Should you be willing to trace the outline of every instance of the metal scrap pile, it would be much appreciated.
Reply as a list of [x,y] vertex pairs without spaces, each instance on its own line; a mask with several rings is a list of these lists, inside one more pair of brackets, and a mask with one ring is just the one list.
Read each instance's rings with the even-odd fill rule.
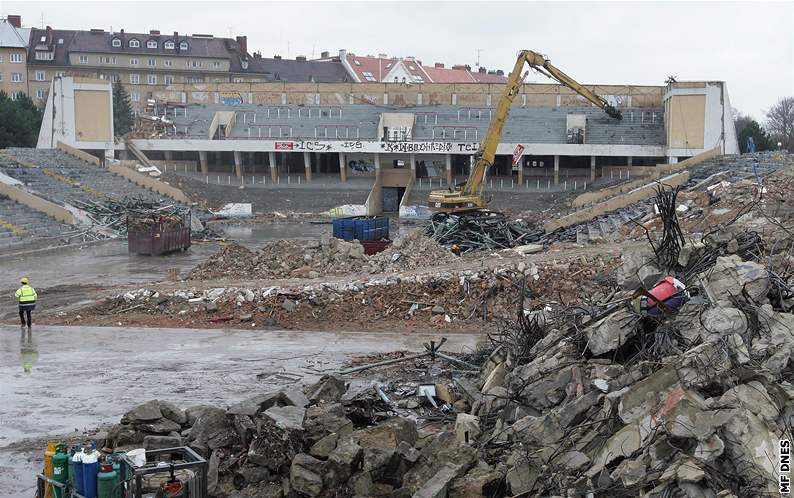
[[503,213],[479,210],[457,214],[438,213],[432,217],[425,229],[425,234],[432,239],[447,247],[458,246],[460,255],[472,251],[502,249],[510,248],[539,241],[544,230],[536,230],[519,220],[509,221]]
[[160,201],[154,202],[132,197],[128,197],[120,200],[108,198],[102,201],[74,201],[75,205],[86,212],[93,223],[99,227],[109,229],[121,236],[126,236],[128,231],[127,220],[129,214],[141,223],[153,223],[157,220],[168,223],[170,219],[181,224],[182,217],[188,209],[175,203]]

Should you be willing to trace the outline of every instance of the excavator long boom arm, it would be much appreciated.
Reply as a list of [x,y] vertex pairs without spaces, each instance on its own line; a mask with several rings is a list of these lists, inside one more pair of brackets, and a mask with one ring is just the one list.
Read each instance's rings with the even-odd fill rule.
[[545,56],[530,50],[523,50],[519,54],[513,69],[509,75],[507,83],[498,103],[490,125],[475,157],[475,164],[461,193],[465,195],[481,195],[480,191],[487,170],[493,165],[498,144],[501,138],[501,133],[512,103],[520,89],[523,79],[521,72],[525,63],[536,70],[566,86],[606,112],[610,116],[616,119],[622,119],[621,112],[611,105],[603,98],[583,86],[554,66],[550,62]]

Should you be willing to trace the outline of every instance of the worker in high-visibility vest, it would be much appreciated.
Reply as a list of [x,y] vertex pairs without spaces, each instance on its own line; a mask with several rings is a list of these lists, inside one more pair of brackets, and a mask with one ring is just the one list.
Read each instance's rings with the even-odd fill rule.
[[29,332],[32,326],[31,313],[33,309],[35,309],[37,298],[37,294],[35,289],[29,285],[29,281],[27,277],[23,277],[20,281],[21,287],[16,291],[15,295],[18,301],[19,313],[23,331],[24,331],[26,327]]

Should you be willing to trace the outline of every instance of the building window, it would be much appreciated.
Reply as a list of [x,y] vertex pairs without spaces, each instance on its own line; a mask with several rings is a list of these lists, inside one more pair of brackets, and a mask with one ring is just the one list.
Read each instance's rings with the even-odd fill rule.
[[132,48],[140,48],[140,41],[136,39],[133,39],[129,41],[129,47]]
[[62,77],[66,74],[65,73],[64,71],[59,71],[57,72],[56,73],[56,77]]
[[425,81],[423,79],[421,76],[417,75],[413,75],[413,81],[417,83],[421,83]]
[[359,66],[362,64],[357,60],[355,60],[353,61],[355,65]]
[[148,74],[150,75],[147,75],[147,83],[150,85],[156,85],[157,83],[157,75],[152,74]]
[[9,61],[12,63],[22,63],[22,54],[18,53],[11,53],[9,57]]
[[139,59],[137,58],[131,58],[130,61],[130,65],[132,65],[134,66],[139,64]]
[[[54,59],[54,53],[52,52],[40,51],[36,51],[35,55],[35,59],[38,60],[46,61],[50,61]],[[1,58],[0,57],[0,62],[2,62]]]
[[39,99],[45,99],[47,91],[44,89],[38,89],[36,92],[36,97]]
[[116,64],[116,57],[114,56],[103,56],[105,57],[100,56],[99,61],[100,59],[100,63],[109,64]]
[[130,93],[131,101],[135,102],[139,102],[140,100],[140,94],[137,92],[132,92]]
[[80,55],[79,58],[79,63],[82,64],[87,64],[88,62],[88,57],[85,55]]
[[164,48],[168,50],[172,50],[176,47],[175,46],[174,42],[169,40],[164,43]]
[[171,75],[165,75],[164,77],[164,81],[165,85],[169,85],[173,84],[174,80],[174,77]]
[[167,67],[171,67],[173,65],[173,61],[169,59],[167,59],[163,61],[163,65]]
[[221,64],[220,61],[213,61],[213,68],[220,68]]
[[0,82],[2,82],[4,77],[3,78],[3,73],[0,72]]
[[111,74],[110,77],[111,81],[114,83],[118,82],[120,79],[119,74],[113,73],[115,74]]
[[18,97],[20,92],[11,92],[9,95],[9,96],[11,99],[12,100],[16,100]]
[[192,60],[191,62],[190,60],[190,66],[194,68],[200,68],[203,66],[203,62],[201,61]]
[[233,81],[235,82],[233,83],[243,83],[243,78],[235,77]]
[[367,71],[365,71],[362,73],[366,81],[371,82],[373,82],[378,81],[374,77],[372,73]]
[[23,77],[22,73],[12,73],[12,82],[21,82],[23,81]]
[[191,76],[188,81],[190,83],[203,83],[204,81],[203,77],[199,76]]
[[4,62],[3,61],[3,58],[1,54],[0,55],[0,63]]
[[59,38],[57,42],[59,46],[64,44],[64,40],[63,38]]
[[179,46],[180,48],[180,50],[184,51],[188,50],[189,46],[187,42],[185,41],[181,41]]
[[158,45],[156,40],[148,40],[147,43],[147,48],[152,49],[156,49]]
[[148,65],[154,67],[152,66],[156,66],[156,59],[152,58],[149,58],[148,61]]
[[138,74],[130,74],[130,83],[135,85],[139,84],[140,80],[140,78]]
[[122,41],[119,39],[118,38],[114,38],[112,41],[112,47],[114,47],[118,48],[122,46]]
[[46,75],[45,76],[45,71],[36,71],[35,74],[35,80],[38,81],[45,81]]

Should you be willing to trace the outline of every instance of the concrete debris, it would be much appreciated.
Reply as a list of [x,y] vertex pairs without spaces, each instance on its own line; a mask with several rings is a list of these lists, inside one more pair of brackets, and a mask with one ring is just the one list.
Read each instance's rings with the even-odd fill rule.
[[[410,270],[426,267],[431,260],[435,264],[456,261],[456,256],[423,234],[420,228],[405,236],[397,239],[385,251],[369,256],[365,255],[363,246],[357,241],[350,242],[330,237],[321,243],[315,240],[280,240],[268,242],[254,252],[235,243],[226,244],[214,255],[194,268],[187,276],[187,280],[203,280],[246,277],[251,279],[288,278],[317,278],[321,276],[342,275],[364,270],[367,274],[376,274]],[[256,298],[255,294],[250,296],[249,302]]]

